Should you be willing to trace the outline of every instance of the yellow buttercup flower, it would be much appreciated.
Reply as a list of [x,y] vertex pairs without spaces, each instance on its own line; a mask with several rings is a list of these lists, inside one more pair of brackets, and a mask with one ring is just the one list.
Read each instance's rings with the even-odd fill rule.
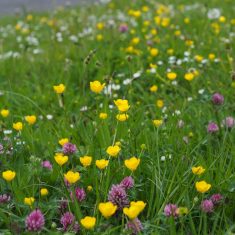
[[165,105],[164,104],[163,100],[160,99],[156,101],[156,103],[157,107],[161,108]]
[[184,22],[185,24],[189,24],[190,23],[190,19],[188,18],[184,18]]
[[68,156],[65,156],[61,153],[56,153],[56,156],[55,154],[54,158],[57,164],[61,166],[65,164],[68,160]]
[[62,146],[70,141],[69,140],[68,138],[63,138],[59,140],[59,144]]
[[79,172],[68,171],[66,174],[64,174],[65,179],[71,184],[73,184],[77,182],[80,178],[80,176]]
[[45,196],[49,194],[47,193],[49,193],[47,188],[42,188],[40,191],[41,196]]
[[151,32],[152,35],[157,35],[157,30],[156,29],[152,29]]
[[15,178],[16,174],[16,172],[14,171],[8,170],[3,172],[2,171],[2,175],[3,179],[4,179],[9,182],[13,180]]
[[36,118],[37,119],[35,115],[30,115],[32,116],[25,116],[25,120],[29,123],[28,124],[32,125],[36,122]]
[[19,31],[22,27],[21,24],[19,24],[19,23],[15,25],[15,30]]
[[158,86],[156,85],[154,85],[150,87],[150,91],[152,92],[156,92],[158,90]]
[[109,160],[101,159],[100,160],[96,160],[96,166],[101,170],[102,170],[108,166],[109,162]]
[[219,18],[219,22],[222,23],[226,22],[226,18],[224,16],[220,16]]
[[98,41],[102,41],[103,39],[103,35],[101,34],[97,34],[96,39]]
[[94,82],[90,82],[90,87],[91,91],[95,93],[99,93],[102,92],[103,88],[104,90],[105,84],[106,83],[101,84],[100,81],[92,81]]
[[192,167],[192,170],[193,174],[200,175],[204,173],[205,171],[205,169],[201,166],[197,166],[199,167]]
[[94,217],[86,216],[86,217],[80,220],[80,222],[84,228],[88,229],[92,229],[94,227],[96,223],[96,218]]
[[207,192],[211,187],[211,184],[209,184],[205,181],[198,181],[200,182],[196,182],[195,186],[198,192],[203,193]]
[[187,72],[184,76],[185,80],[189,81],[193,80],[195,76],[194,75],[193,73],[189,72],[188,74]]
[[64,84],[61,84],[53,86],[54,91],[58,94],[60,94],[64,93],[64,92],[66,88]]
[[174,33],[175,36],[180,36],[181,35],[181,31],[180,30],[176,30]]
[[90,166],[92,161],[92,157],[90,156],[82,156],[84,157],[80,157],[80,161],[83,166],[86,167]]
[[31,21],[33,19],[33,15],[29,14],[30,15],[27,15],[26,19],[27,21]]
[[93,188],[90,184],[88,187],[87,185],[87,190],[90,191],[94,190],[93,189]]
[[156,57],[159,53],[159,50],[156,48],[151,48],[150,50],[150,54],[152,57]]
[[137,168],[140,162],[140,159],[136,158],[137,157],[132,157],[132,158],[125,160],[124,163],[127,168],[132,171],[135,171]]
[[96,26],[98,30],[100,30],[104,29],[104,25],[105,27],[104,23],[100,22],[99,23],[98,22]]
[[187,46],[191,46],[194,45],[194,41],[190,40],[186,40],[185,43]]
[[143,6],[142,9],[143,12],[148,12],[149,11],[149,7],[147,6]]
[[168,49],[167,50],[167,54],[169,55],[173,55],[174,51],[174,49],[170,48]]
[[202,56],[198,55],[197,55],[193,58],[198,62],[202,62],[203,58]]
[[141,11],[137,10],[133,11],[131,15],[136,18],[140,17],[141,15]]
[[6,116],[7,118],[9,114],[9,110],[6,109],[2,109],[0,113],[1,113],[1,116],[5,118]]
[[139,208],[140,212],[142,212],[146,206],[146,203],[142,201],[135,201],[137,202],[133,201],[132,201],[130,205],[133,206],[137,206]]
[[109,146],[106,151],[110,156],[115,157],[117,156],[121,149],[119,146],[115,145],[113,146]]
[[117,114],[116,117],[117,120],[122,122],[126,121],[129,117],[129,115],[127,114]]
[[177,74],[173,72],[169,72],[168,74],[167,72],[167,78],[170,80],[175,80],[177,76]]
[[161,24],[161,26],[166,27],[168,27],[170,23],[170,18],[163,18]]
[[23,125],[22,122],[16,122],[18,123],[13,123],[13,128],[17,131],[21,131],[23,129]]
[[154,121],[153,119],[153,124],[157,127],[161,126],[163,124],[163,120],[159,119],[155,119]]
[[33,197],[25,197],[24,200],[24,204],[31,206],[32,206],[35,200],[35,198]]
[[99,116],[99,118],[103,120],[107,119],[108,116],[107,113],[100,113]]
[[141,40],[137,37],[136,37],[131,40],[131,44],[137,45],[140,41]]
[[107,202],[105,203],[99,203],[99,207],[98,205],[99,210],[104,217],[107,218],[111,217],[116,211],[117,210],[117,206],[115,205],[111,202]]
[[128,216],[129,219],[132,220],[136,218],[137,218],[141,211],[139,207],[134,205],[130,206],[128,209],[127,207],[123,208],[123,213]]
[[130,106],[128,102],[128,100],[122,99],[118,99],[114,101],[115,104],[120,112],[125,112],[129,110]]
[[208,58],[213,61],[215,58],[215,54],[211,53],[208,55]]

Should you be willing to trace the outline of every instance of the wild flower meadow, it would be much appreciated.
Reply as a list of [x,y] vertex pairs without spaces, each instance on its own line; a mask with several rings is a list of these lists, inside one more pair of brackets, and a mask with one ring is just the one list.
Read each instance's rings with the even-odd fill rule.
[[23,15],[0,18],[0,137],[0,234],[111,234],[131,235],[144,234],[149,235],[184,234],[191,235],[235,234],[235,99],[235,30],[235,0],[193,0],[143,1],[112,0],[80,7],[61,8],[47,13],[37,13],[27,12]]

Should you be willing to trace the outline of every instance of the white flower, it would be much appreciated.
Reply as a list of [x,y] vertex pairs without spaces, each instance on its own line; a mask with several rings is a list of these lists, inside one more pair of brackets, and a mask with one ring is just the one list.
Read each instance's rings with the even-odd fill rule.
[[205,90],[204,89],[200,89],[198,92],[199,94],[203,94]]
[[72,42],[77,43],[78,41],[78,40],[77,36],[73,35],[72,34],[69,38]]
[[210,19],[218,19],[220,17],[221,13],[219,9],[217,8],[212,8],[214,9],[210,9],[207,14],[207,17]]
[[37,48],[33,50],[33,54],[39,54],[43,52],[41,49]]
[[121,86],[117,84],[118,85],[115,84],[113,84],[111,85],[112,89],[116,91],[116,90],[120,90]]
[[29,45],[34,46],[38,46],[39,44],[39,42],[37,38],[33,36],[30,36],[26,37],[26,40]]
[[160,160],[161,158],[161,161],[165,161],[166,159],[166,157],[165,156],[161,156]]
[[84,112],[88,110],[88,107],[86,106],[82,106],[84,107],[81,107],[80,111]]
[[181,113],[181,111],[179,110],[175,110],[175,114],[178,115],[182,114]]
[[7,135],[12,133],[12,130],[5,130],[3,131],[4,135]]
[[201,63],[204,64],[205,64],[209,61],[207,59],[203,59]]
[[181,65],[182,64],[182,60],[180,59],[178,59],[176,63],[177,65]]
[[167,107],[165,105],[162,109],[162,113],[165,113],[167,109]]
[[49,120],[52,120],[53,119],[53,115],[49,114],[47,116],[46,114],[46,118]]
[[128,78],[124,80],[123,81],[123,85],[128,85],[132,83],[132,79]]
[[142,72],[143,71],[139,71],[133,74],[133,78],[137,78],[141,76]]

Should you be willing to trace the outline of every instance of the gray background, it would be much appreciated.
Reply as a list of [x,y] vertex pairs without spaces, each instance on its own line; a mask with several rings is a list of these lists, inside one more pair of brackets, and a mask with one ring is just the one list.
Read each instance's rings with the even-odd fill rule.
[[9,14],[13,14],[17,12],[22,12],[23,10],[34,11],[42,11],[54,9],[57,6],[63,5],[64,6],[74,5],[81,4],[85,4],[93,2],[95,0],[0,0],[0,16],[8,15]]

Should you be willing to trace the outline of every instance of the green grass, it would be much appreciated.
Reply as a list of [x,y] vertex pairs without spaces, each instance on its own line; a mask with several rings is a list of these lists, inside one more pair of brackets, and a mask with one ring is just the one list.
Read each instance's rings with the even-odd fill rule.
[[[0,118],[2,152],[0,162],[0,171],[15,170],[16,176],[12,182],[7,182],[1,177],[0,182],[1,194],[8,194],[12,197],[8,203],[0,203],[0,231],[5,234],[30,234],[25,225],[25,218],[34,209],[39,208],[46,218],[41,234],[62,234],[60,219],[62,215],[58,208],[62,198],[70,201],[65,211],[71,211],[79,223],[81,218],[88,215],[96,217],[96,224],[93,230],[82,229],[81,234],[132,234],[126,228],[126,224],[129,219],[121,211],[107,220],[98,211],[98,203],[108,201],[108,193],[113,184],[118,184],[125,176],[132,176],[136,184],[128,192],[129,201],[143,201],[148,204],[138,217],[143,225],[143,230],[138,234],[233,234],[235,230],[235,167],[234,128],[230,130],[223,127],[215,134],[207,134],[207,124],[212,121],[221,126],[222,120],[229,116],[235,117],[234,92],[235,84],[231,77],[235,69],[234,59],[235,51],[234,46],[235,24],[233,0],[164,1],[166,12],[162,14],[155,12],[160,7],[153,1],[134,1],[114,0],[107,4],[94,6],[90,5],[81,8],[61,9],[48,13],[30,13],[20,16],[11,16],[0,19],[0,80],[1,84],[0,109],[7,109],[11,112],[7,118]],[[70,189],[64,185],[63,174],[72,169],[81,173],[81,179],[74,185],[86,190],[86,198],[82,203],[70,200]],[[69,161],[61,168],[54,160],[55,153],[62,150],[58,142],[61,138],[69,138],[71,142],[77,146],[78,151],[69,157]],[[211,214],[202,211],[200,205],[202,201],[217,193],[223,195],[223,199]],[[113,89],[111,94],[93,93],[90,89],[90,82],[96,80],[121,87],[117,90]],[[119,112],[113,101],[120,98],[129,100],[128,120],[124,122],[117,121],[116,116]],[[188,213],[177,217],[165,217],[164,208],[169,202],[188,209]],[[117,141],[121,141],[121,151],[117,158],[109,157],[105,149]],[[140,158],[140,164],[136,171],[132,172],[124,166],[124,160],[134,156]],[[219,8],[226,21],[221,23],[219,19],[209,19],[206,12],[213,8]],[[195,182],[203,180],[211,184],[211,189],[203,194],[196,191]],[[211,98],[216,91],[224,95],[224,104],[220,106],[212,105]],[[95,161],[102,158],[110,159],[108,167],[102,171],[96,167]],[[85,155],[92,156],[92,165],[84,168],[78,158]],[[52,86],[64,83],[67,88],[62,96],[55,93]],[[169,64],[169,57],[174,56],[182,61],[186,58],[185,52],[190,53],[188,62]],[[200,73],[191,81],[184,80],[184,74],[193,69]],[[193,174],[191,168],[199,165],[205,167],[205,172],[199,176]],[[165,27],[155,22],[157,17],[168,18],[171,22]],[[37,115],[36,124],[28,125],[24,117],[28,115]],[[169,68],[177,74],[176,83],[169,80],[166,75]],[[53,171],[41,167],[42,160],[48,160],[52,163]],[[12,128],[13,123],[23,121],[23,130],[18,132]],[[34,197],[35,201],[32,207],[24,204],[24,197]],[[142,11],[141,17],[136,18],[128,14],[130,9]],[[119,25],[125,23],[129,26],[126,33],[119,33]],[[159,53],[155,58],[150,55],[149,47],[158,49]],[[45,198],[40,195],[40,188],[47,188],[49,193]],[[163,124],[157,128],[152,124],[155,119],[163,120]],[[132,53],[125,51],[131,45],[140,53]],[[102,120],[98,117],[101,112],[107,113],[109,118]],[[202,56],[206,63],[194,60],[196,55]],[[156,72],[150,73],[150,64],[157,65]],[[136,45],[132,45],[131,40],[137,37],[141,41]],[[164,100],[163,108],[156,105],[156,100]],[[101,21],[104,25],[104,29],[100,30],[95,26]],[[157,85],[158,89],[155,93],[149,90],[152,85]],[[207,58],[211,53],[215,54],[216,61]],[[70,40],[70,35],[76,35],[77,43]],[[177,124],[181,119],[185,125],[180,129]],[[188,39],[193,41],[193,47],[185,44]],[[8,56],[10,51],[17,53],[18,57]],[[149,7],[147,13],[141,10],[144,5]],[[62,42],[58,41],[58,34],[62,33]],[[30,42],[29,36],[36,38],[36,42]],[[133,79],[130,84],[125,85],[126,79]],[[33,18],[27,21],[27,14],[32,14]],[[166,52],[169,48],[174,50],[172,55]],[[185,18],[191,19],[189,25],[184,22]],[[158,30],[156,35],[151,34],[152,29]],[[220,29],[216,34],[212,25]],[[103,39],[97,41],[97,35],[102,35]],[[176,30],[180,30],[180,36],[175,35]],[[135,74],[140,71],[140,76],[135,79]],[[6,134],[6,130],[12,130],[12,134]],[[88,185],[93,187],[92,191],[87,190]],[[48,119],[47,115],[52,115],[52,120]],[[64,105],[59,105],[59,98]],[[147,27],[145,21],[150,22]]]

